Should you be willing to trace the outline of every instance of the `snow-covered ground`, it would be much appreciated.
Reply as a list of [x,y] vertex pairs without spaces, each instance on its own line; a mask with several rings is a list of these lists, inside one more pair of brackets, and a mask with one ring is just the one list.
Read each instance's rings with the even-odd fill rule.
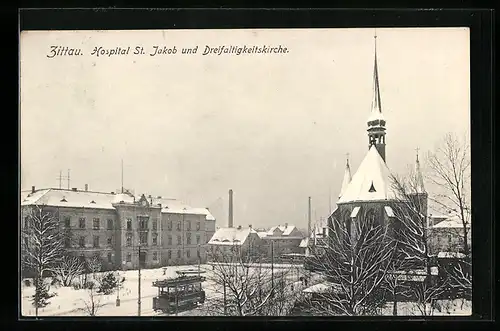
[[[95,316],[138,316],[138,270],[132,270],[119,272],[119,278],[125,277],[125,281],[119,289],[120,307],[116,307],[117,292],[110,295],[97,295],[96,301],[100,306]],[[89,290],[76,290],[71,287],[60,287],[50,286],[50,292],[55,292],[56,296],[49,299],[50,304],[44,308],[39,308],[39,316],[89,316],[85,308],[85,302],[89,303]],[[155,313],[152,309],[153,297],[157,295],[157,288],[152,286],[152,282],[161,279],[179,276],[175,271],[189,269],[197,269],[197,266],[173,266],[167,267],[165,276],[162,268],[141,270],[141,316],[158,316],[163,314]],[[459,300],[451,301],[438,301],[441,311],[435,310],[432,315],[471,315],[471,302]],[[21,310],[23,316],[35,316],[35,311],[31,299],[34,293],[34,286],[27,287],[23,284],[21,290]],[[213,266],[201,264],[200,268],[208,279],[203,284],[207,299],[218,295],[210,281]],[[414,316],[421,315],[414,303],[398,303],[398,315]],[[303,269],[296,272],[298,266],[292,266],[294,270],[287,275],[287,282],[294,283],[302,287],[297,279],[305,273]],[[308,286],[324,281],[322,274],[311,273]],[[194,316],[202,314],[202,309],[195,309],[190,311],[180,312],[178,316]],[[392,315],[392,303],[388,303],[381,313],[385,315]],[[275,266],[275,273],[281,273],[286,266]]]
[[[96,316],[138,316],[138,270],[119,271],[119,278],[125,277],[125,281],[120,288],[119,292],[120,302],[120,306],[116,307],[117,292],[110,295],[102,295],[98,294],[96,301],[100,306],[96,312]],[[57,295],[49,299],[50,304],[44,308],[40,308],[38,312],[39,316],[87,316],[89,315],[85,308],[85,303],[89,304],[89,291],[84,289],[76,290],[71,287],[60,287],[50,286],[50,292],[55,292]],[[193,266],[171,266],[167,267],[165,276],[163,273],[163,268],[153,269],[145,269],[141,270],[141,316],[153,316],[161,314],[153,312],[152,307],[153,297],[157,296],[157,288],[152,286],[152,282],[161,279],[175,277],[179,276],[176,271],[188,269],[197,269],[197,265]],[[35,316],[35,309],[32,304],[31,299],[35,292],[33,286],[27,287],[22,285],[21,293],[22,297],[21,308],[23,316]],[[209,280],[212,270],[212,265],[201,265],[200,268],[207,280],[203,284],[207,299],[217,295],[214,291],[214,287]],[[284,268],[294,267],[293,271],[286,278],[290,280],[294,280],[300,276],[302,272],[295,272],[298,267],[290,265],[275,265],[274,273],[277,274],[282,272]],[[192,314],[188,312],[178,314]],[[192,313],[196,314],[196,310]]]
[[[120,288],[119,292],[120,302],[120,306],[116,307],[117,292],[110,295],[97,295],[99,299],[95,299],[103,306],[99,308],[96,314],[98,316],[137,316],[138,312],[138,270],[119,271],[119,277],[125,277],[125,281]],[[76,290],[71,287],[57,287],[51,286],[50,292],[55,292],[57,295],[49,299],[50,304],[44,308],[39,308],[39,316],[84,316],[89,314],[85,311],[85,302],[89,303],[89,291],[84,289]],[[163,276],[163,269],[145,269],[141,270],[141,316],[151,316],[158,315],[152,311],[152,303],[153,297],[157,295],[157,288],[152,286],[152,282],[161,279],[173,277],[178,277],[176,271],[195,267],[191,266],[171,266],[166,269],[166,274]],[[21,307],[23,316],[35,316],[35,309],[31,302],[31,298],[35,291],[33,286],[26,288],[23,284],[21,293],[22,297]],[[202,264],[201,269],[208,273],[212,268]],[[209,286],[205,289],[207,297],[210,295]],[[206,281],[203,285],[206,287]]]
[[[472,313],[472,306],[471,301],[460,299],[453,300],[437,300],[436,307],[431,314],[428,313],[429,316],[456,316],[460,315],[464,316],[470,316]],[[411,302],[400,302],[397,304],[398,316],[422,316],[420,310],[415,303]],[[383,308],[382,313],[384,315],[392,315],[393,309],[393,302],[388,302],[386,306]]]

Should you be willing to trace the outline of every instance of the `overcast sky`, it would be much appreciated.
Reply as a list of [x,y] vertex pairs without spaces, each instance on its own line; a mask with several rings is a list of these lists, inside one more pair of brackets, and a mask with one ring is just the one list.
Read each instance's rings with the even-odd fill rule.
[[[340,189],[347,152],[354,173],[368,149],[366,127],[372,96],[374,45],[374,29],[306,29],[302,30],[246,30],[55,32],[24,32],[21,39],[21,189],[59,187],[58,171],[71,169],[71,187],[83,188],[88,183],[90,190],[112,192],[121,186],[121,159],[124,159],[124,186],[140,193],[178,198],[194,206],[210,207],[220,227],[227,224],[228,189],[234,189],[234,225],[267,227],[287,222],[302,227],[307,225],[307,197],[312,196],[313,216],[320,218],[328,214],[330,194],[333,208]],[[377,48],[382,105],[387,122],[387,164],[394,173],[403,173],[415,159],[415,148],[419,147],[422,154],[433,148],[446,132],[461,134],[469,131],[469,34],[467,28],[451,29],[377,29]],[[220,45],[281,45],[289,50],[288,54],[202,55],[206,44],[214,48]],[[129,56],[97,57],[89,55],[96,46],[108,48],[132,46]],[[51,44],[80,48],[85,55],[47,58]],[[154,45],[176,46],[178,53],[174,56],[148,56]],[[198,54],[181,56],[180,49],[199,45]],[[144,47],[145,56],[131,55],[136,44]]]

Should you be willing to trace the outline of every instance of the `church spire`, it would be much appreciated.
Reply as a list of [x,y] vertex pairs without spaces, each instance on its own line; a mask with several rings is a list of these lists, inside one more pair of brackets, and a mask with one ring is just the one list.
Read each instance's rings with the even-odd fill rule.
[[416,185],[415,190],[416,188],[416,193],[425,193],[425,189],[424,185],[423,176],[421,171],[419,159],[418,154],[419,148],[416,148],[416,156],[415,173]]
[[373,83],[373,95],[371,107],[371,111],[370,116],[367,123],[368,125],[369,148],[374,145],[382,158],[385,162],[385,126],[386,122],[382,113],[381,99],[380,94],[380,87],[378,70],[377,47],[377,36],[375,31],[374,40],[374,60]]
[[346,165],[344,173],[344,176],[342,184],[341,189],[339,196],[339,198],[343,195],[351,181],[352,177],[351,178],[351,173],[349,163],[349,154],[347,154]]
[[374,61],[373,84],[373,88],[372,111],[372,115],[374,115],[377,117],[381,115],[382,111],[381,101],[380,94],[380,90],[378,73],[377,52],[377,38],[376,32],[375,30],[374,39]]

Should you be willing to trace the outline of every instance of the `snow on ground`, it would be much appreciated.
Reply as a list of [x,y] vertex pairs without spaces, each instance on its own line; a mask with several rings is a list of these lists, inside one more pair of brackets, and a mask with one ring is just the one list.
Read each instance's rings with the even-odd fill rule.
[[[472,313],[472,306],[471,301],[462,299],[456,299],[454,300],[437,300],[436,305],[437,308],[433,310],[431,316],[454,316],[461,315],[470,316]],[[412,302],[398,302],[397,307],[399,317],[400,316],[420,316],[422,315],[416,303]],[[392,315],[393,307],[393,302],[388,302],[386,306],[382,310],[382,315]]]
[[[110,295],[99,295],[97,300],[101,306],[95,316],[138,316],[138,270],[132,270],[119,272],[119,278],[125,277],[125,281],[119,290],[120,306],[116,307],[117,292]],[[90,315],[85,311],[85,302],[89,303],[89,290],[76,290],[71,287],[59,287],[51,286],[50,292],[55,292],[57,295],[49,299],[50,304],[44,308],[39,308],[39,316],[86,316]],[[152,300],[157,294],[157,288],[152,286],[152,282],[165,278],[178,277],[177,270],[196,269],[197,266],[168,266],[163,276],[163,268],[141,270],[141,316],[166,316],[152,311]],[[433,315],[471,315],[471,302],[459,299],[452,301],[438,300],[440,310],[433,311]],[[297,266],[289,265],[295,269],[287,275],[287,282],[294,283],[296,287],[302,286],[298,279],[305,273],[310,275],[308,285],[310,286],[324,281],[324,276],[320,274],[304,272],[303,268],[296,273]],[[31,298],[34,293],[34,286],[27,287],[23,285],[21,291],[22,300],[21,306],[22,316],[35,316],[35,310],[31,302]],[[217,296],[214,285],[210,281],[212,266],[208,265],[201,265],[200,268],[208,279],[203,284],[207,299]],[[415,316],[420,314],[414,303],[398,303],[398,315]],[[180,312],[178,316],[193,316],[202,315],[202,309],[195,309],[190,311]],[[392,315],[392,303],[388,303],[381,313],[385,315]],[[274,274],[280,274],[283,270],[283,266],[275,265]]]
[[[110,295],[97,295],[99,304],[104,305],[97,312],[96,316],[137,316],[138,310],[138,270],[119,271],[119,278],[125,277],[125,281],[119,291],[120,301],[120,306],[116,307],[117,292]],[[76,290],[71,287],[57,287],[51,286],[50,292],[56,292],[57,295],[49,299],[50,304],[44,308],[39,308],[39,316],[83,316],[88,315],[83,308],[85,307],[85,301],[89,303],[89,291],[84,289]],[[141,315],[147,316],[155,314],[152,309],[152,303],[153,297],[157,295],[157,288],[152,286],[152,282],[161,279],[173,277],[178,277],[176,271],[188,268],[190,266],[169,266],[166,271],[166,275],[163,275],[163,269],[145,269],[141,270]],[[22,297],[21,307],[23,316],[35,316],[35,309],[31,302],[31,298],[34,293],[34,286],[26,287],[23,285],[21,293]],[[201,269],[205,269],[209,272],[208,266],[202,264]]]
[[[102,305],[97,311],[96,316],[138,316],[138,270],[129,270],[127,271],[120,271],[118,278],[125,277],[125,281],[119,290],[120,306],[116,306],[117,291],[110,295],[103,295],[97,294],[96,302]],[[39,316],[88,316],[89,314],[85,310],[85,302],[89,303],[89,291],[84,289],[76,290],[71,287],[60,287],[50,286],[50,292],[55,292],[57,295],[49,299],[50,304],[44,308],[39,308]],[[153,269],[145,269],[141,270],[141,316],[151,316],[160,315],[152,311],[152,303],[153,299],[157,294],[158,289],[152,286],[152,282],[160,279],[178,277],[176,271],[188,269],[197,269],[197,266],[171,266],[167,267],[165,276],[163,273],[163,268]],[[35,316],[35,309],[30,300],[34,294],[34,286],[28,287],[23,285],[21,292],[22,297],[21,308],[23,316]],[[203,284],[207,299],[216,295],[213,284],[209,281],[212,270],[212,266],[208,265],[201,265],[200,270],[206,272],[201,274],[208,278]],[[286,266],[275,265],[274,274],[280,274]],[[293,279],[298,278],[301,273],[292,272],[286,278]],[[295,271],[298,266],[293,266]]]

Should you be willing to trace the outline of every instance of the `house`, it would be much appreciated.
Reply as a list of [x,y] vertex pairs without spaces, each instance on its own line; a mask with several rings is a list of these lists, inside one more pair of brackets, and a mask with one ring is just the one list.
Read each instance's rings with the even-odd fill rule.
[[262,241],[257,232],[250,226],[247,228],[243,228],[239,225],[238,227],[218,228],[208,243],[209,260],[213,262],[218,261],[230,262],[242,258],[257,256],[261,255]]
[[266,253],[267,257],[275,256],[273,257],[279,257],[284,254],[301,253],[302,251],[300,244],[304,236],[298,229],[296,226],[285,223],[284,225],[280,225],[272,227],[266,234],[261,237],[263,241],[263,249]]
[[[436,217],[430,217],[433,221],[428,229],[428,241],[431,254],[437,254],[440,252],[448,252],[452,253],[463,252],[464,232],[462,221],[460,217],[457,213],[450,213],[445,217],[439,217],[437,222],[435,221]],[[467,222],[467,235],[469,250],[471,250],[471,229],[470,216],[467,212],[466,216]]]

